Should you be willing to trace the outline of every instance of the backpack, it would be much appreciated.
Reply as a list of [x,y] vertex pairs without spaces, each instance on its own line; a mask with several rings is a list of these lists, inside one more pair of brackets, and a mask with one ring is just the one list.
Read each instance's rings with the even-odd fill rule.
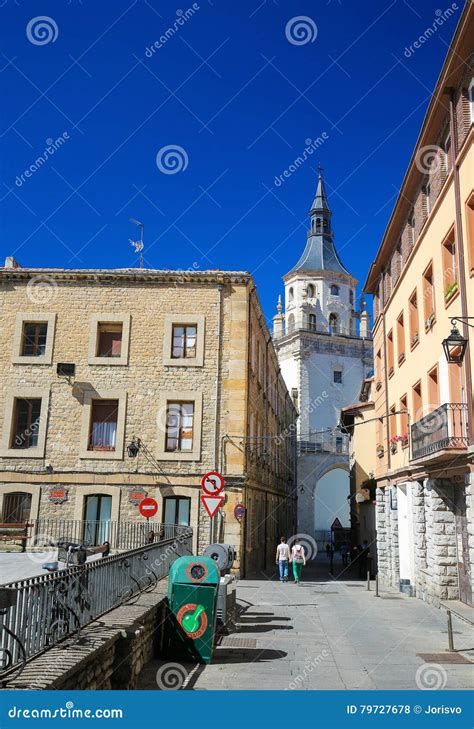
[[304,553],[302,545],[298,544],[294,546],[294,557],[293,557],[295,562],[303,562],[304,560]]

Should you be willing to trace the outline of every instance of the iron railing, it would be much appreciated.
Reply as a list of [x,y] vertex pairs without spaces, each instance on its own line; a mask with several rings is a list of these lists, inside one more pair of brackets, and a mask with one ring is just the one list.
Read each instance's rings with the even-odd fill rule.
[[467,403],[445,403],[415,423],[411,427],[411,438],[412,460],[435,454],[442,450],[455,448],[460,449],[467,448],[469,444],[467,433]]
[[30,521],[34,528],[30,531],[31,537],[28,544],[29,547],[39,547],[54,544],[59,540],[80,543],[90,546],[100,545],[107,541],[112,549],[127,550],[138,548],[151,542],[172,539],[179,533],[180,526],[150,521],[127,521],[103,520],[99,521],[89,520],[77,520],[46,518],[40,518]]
[[176,527],[176,534],[174,538],[60,571],[37,576],[0,587],[0,681],[7,676],[16,675],[27,660],[39,654],[72,635],[77,642],[81,629],[99,617],[143,592],[152,590],[158,581],[168,575],[172,563],[179,557],[192,553],[192,530],[188,527]]
[[298,455],[304,454],[327,453],[337,455],[349,455],[349,440],[347,436],[343,434],[337,435],[330,431],[316,431],[305,434],[298,438],[297,446]]

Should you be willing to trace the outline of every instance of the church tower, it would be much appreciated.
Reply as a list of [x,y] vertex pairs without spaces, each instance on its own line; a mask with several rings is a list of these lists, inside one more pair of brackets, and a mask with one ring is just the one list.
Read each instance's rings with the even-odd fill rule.
[[321,168],[319,168],[316,191],[309,213],[309,226],[305,247],[297,263],[283,278],[285,290],[284,308],[279,297],[273,329],[273,336],[283,377],[299,411],[298,432],[298,492],[299,532],[311,535],[320,546],[328,540],[332,523],[336,517],[346,529],[350,527],[349,478],[349,458],[345,436],[336,428],[341,408],[357,401],[362,382],[372,368],[372,346],[369,329],[369,317],[362,304],[360,311],[356,307],[356,287],[358,282],[343,265],[335,248],[332,217]]

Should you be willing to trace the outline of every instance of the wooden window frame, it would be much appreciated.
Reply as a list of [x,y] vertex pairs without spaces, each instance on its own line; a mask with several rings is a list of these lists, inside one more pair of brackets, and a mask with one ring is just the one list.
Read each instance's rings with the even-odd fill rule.
[[397,356],[398,366],[402,365],[406,358],[405,339],[405,322],[404,311],[402,311],[397,318]]
[[[3,426],[2,441],[0,449],[0,457],[17,458],[44,458],[48,417],[48,411],[50,399],[50,392],[49,388],[19,388],[9,393],[6,397]],[[15,404],[16,400],[41,400],[41,404],[36,446],[27,448],[11,448],[14,430]]]
[[[426,267],[422,274],[423,286],[423,310],[425,331],[431,331],[436,323],[436,307],[435,284],[434,269],[433,260],[431,260]],[[427,294],[428,286],[431,287],[430,305],[428,308],[428,298]],[[431,275],[431,284],[429,284],[427,277],[429,271]]]
[[417,287],[409,297],[408,309],[409,315],[409,325],[410,349],[413,350],[419,343],[420,336],[419,325],[419,315],[418,300]]
[[[88,365],[113,366],[127,366],[129,361],[129,354],[130,332],[131,319],[130,314],[98,313],[91,316],[89,332]],[[119,357],[101,356],[97,355],[98,348],[99,328],[101,324],[113,324],[122,323],[122,336],[121,353]]]
[[[50,365],[52,361],[56,322],[56,313],[34,312],[20,312],[16,314],[15,327],[13,341],[13,349],[12,364],[19,364]],[[44,355],[32,356],[22,354],[23,345],[24,329],[24,324],[47,324],[47,330],[45,350]]]

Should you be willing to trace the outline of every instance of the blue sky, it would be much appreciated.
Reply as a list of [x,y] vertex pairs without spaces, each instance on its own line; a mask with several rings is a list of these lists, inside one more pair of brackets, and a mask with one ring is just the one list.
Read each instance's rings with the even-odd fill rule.
[[[332,209],[336,244],[342,260],[362,284],[383,232],[463,4],[429,41],[407,58],[405,51],[450,4],[432,0],[383,0],[363,4],[354,0],[237,0],[200,0],[180,26],[174,22],[194,3],[145,0],[35,2],[4,0],[0,4],[2,36],[1,83],[1,257],[14,254],[24,266],[82,267],[136,267],[137,259],[128,241],[138,233],[128,218],[135,217],[145,222],[145,266],[154,268],[245,269],[254,273],[267,318],[272,316],[282,277],[298,259],[306,239],[307,213],[315,187],[317,164],[322,163]],[[275,181],[305,149],[306,140],[327,137],[319,149],[279,186]],[[147,51],[171,26],[177,29],[151,53]],[[62,144],[46,155],[47,141],[62,137]],[[170,160],[162,150],[170,146],[184,150]],[[24,174],[41,154],[46,160],[28,176]],[[299,15],[308,34],[293,31]],[[43,30],[33,18],[49,17]],[[169,173],[174,160],[183,169]]]

